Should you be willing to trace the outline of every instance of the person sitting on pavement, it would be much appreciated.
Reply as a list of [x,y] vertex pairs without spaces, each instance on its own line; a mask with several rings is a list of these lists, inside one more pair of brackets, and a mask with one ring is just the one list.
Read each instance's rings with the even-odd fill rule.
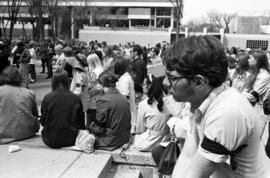
[[135,124],[137,116],[137,112],[135,100],[135,94],[134,81],[132,76],[134,76],[135,70],[134,70],[132,65],[129,60],[124,57],[120,56],[119,56],[115,59],[114,68],[114,72],[119,78],[117,84],[116,82],[116,87],[119,92],[126,97],[129,103],[131,115],[131,133],[134,134],[135,134],[136,130]]
[[169,112],[163,101],[163,96],[162,83],[160,79],[150,74],[145,80],[143,85],[144,91],[147,95],[147,97],[139,103],[138,110],[137,122],[136,127],[136,134],[134,140],[134,146],[136,150],[143,151],[150,151],[161,143],[166,137],[169,133],[169,128],[166,124],[171,114]]
[[91,119],[95,119],[96,115],[96,99],[99,94],[100,94],[100,90],[97,89],[97,80],[99,76],[104,70],[102,66],[101,62],[99,58],[96,54],[89,54],[87,58],[88,68],[89,84],[88,82],[89,87],[88,94],[88,101],[87,120],[87,128],[91,122]]
[[7,66],[0,75],[0,136],[0,144],[7,143],[15,141],[29,138],[35,135],[39,130],[38,116],[38,112],[36,100],[34,92],[28,89],[21,87],[22,80],[18,70],[16,66]]
[[69,80],[67,74],[64,70],[59,68],[55,72],[52,79],[52,91],[45,96],[42,101],[41,108],[41,117],[40,122],[43,127],[42,134],[42,139],[44,143],[48,146],[52,148],[58,148],[71,146],[75,145],[76,138],[80,130],[85,130],[85,122],[84,118],[83,107],[80,97],[72,93],[69,89]]
[[129,106],[127,99],[115,88],[117,80],[116,76],[112,71],[106,70],[100,74],[98,80],[99,85],[101,85],[100,88],[103,88],[104,94],[98,97],[96,101],[97,107],[96,112],[96,116],[95,121],[91,123],[89,129],[90,133],[94,133],[96,137],[95,149],[107,150],[111,151],[115,149],[120,147],[129,141],[130,132],[131,124],[130,126],[131,116]]

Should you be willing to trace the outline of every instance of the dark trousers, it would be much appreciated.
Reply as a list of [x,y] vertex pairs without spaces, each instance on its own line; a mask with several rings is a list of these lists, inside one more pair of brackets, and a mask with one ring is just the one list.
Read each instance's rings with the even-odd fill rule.
[[42,65],[42,73],[45,73],[46,62],[47,60],[48,59],[45,58],[41,59]]
[[94,122],[95,122],[96,118],[96,109],[88,109],[86,113],[87,113],[87,114],[86,128],[88,128],[91,123]]
[[53,75],[52,66],[52,58],[48,57],[50,58],[47,58],[46,63],[48,75],[49,76],[51,77]]
[[35,64],[29,64],[29,71],[31,78],[31,79],[36,80],[36,75]]
[[269,127],[268,134],[269,134],[267,142],[265,149],[267,155],[270,159],[270,122],[268,126]]

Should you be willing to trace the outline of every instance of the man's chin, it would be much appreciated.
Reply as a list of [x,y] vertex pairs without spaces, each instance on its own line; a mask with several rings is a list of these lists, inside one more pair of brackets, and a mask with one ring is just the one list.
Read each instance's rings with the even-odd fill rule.
[[172,95],[174,100],[177,102],[181,102],[181,100],[174,95]]

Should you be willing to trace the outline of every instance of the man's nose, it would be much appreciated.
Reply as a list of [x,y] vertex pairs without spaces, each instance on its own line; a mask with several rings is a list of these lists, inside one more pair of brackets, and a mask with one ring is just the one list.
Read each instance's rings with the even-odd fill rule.
[[168,92],[171,87],[171,85],[168,78],[167,77],[166,75],[165,78],[164,78],[162,83],[163,85],[163,87],[166,93],[168,93]]

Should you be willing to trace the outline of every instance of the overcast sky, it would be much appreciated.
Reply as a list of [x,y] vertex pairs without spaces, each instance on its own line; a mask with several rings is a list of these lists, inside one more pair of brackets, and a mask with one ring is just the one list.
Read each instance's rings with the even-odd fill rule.
[[220,12],[234,13],[235,12],[256,11],[262,12],[268,10],[270,11],[270,0],[184,0],[184,13],[183,22],[185,23],[190,20],[196,18],[201,18],[202,16],[206,16],[207,12],[212,9],[215,9]]

